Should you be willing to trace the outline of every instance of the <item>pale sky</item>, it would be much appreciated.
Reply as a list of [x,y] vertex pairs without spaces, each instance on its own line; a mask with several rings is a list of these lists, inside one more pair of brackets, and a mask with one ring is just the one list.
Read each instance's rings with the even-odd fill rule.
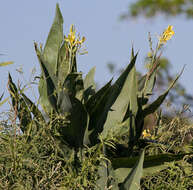
[[[151,32],[155,44],[157,42],[156,36],[162,33],[165,28],[170,24],[174,26],[175,35],[167,44],[163,55],[167,57],[172,63],[172,73],[179,73],[185,63],[186,67],[180,81],[193,96],[193,54],[192,50],[193,38],[193,20],[187,20],[181,16],[176,18],[168,19],[162,16],[149,20],[142,18],[120,22],[119,15],[127,10],[130,1],[124,0],[120,1],[114,0],[72,0],[68,1],[62,0],[32,0],[34,1],[19,0],[15,1],[11,0],[1,0],[0,5],[0,22],[1,26],[0,45],[0,53],[6,54],[0,57],[0,61],[14,61],[14,65],[7,66],[6,68],[1,67],[0,74],[1,78],[0,83],[0,94],[7,91],[6,86],[7,82],[8,70],[12,74],[14,81],[20,80],[24,85],[29,79],[31,70],[35,67],[39,72],[39,65],[35,53],[33,45],[33,41],[45,43],[48,33],[54,18],[56,2],[58,2],[64,18],[64,33],[68,33],[70,25],[74,24],[77,30],[81,35],[86,37],[85,46],[89,54],[78,57],[78,67],[83,73],[87,73],[93,66],[96,66],[96,81],[101,85],[108,81],[111,77],[107,68],[106,64],[111,61],[116,63],[118,67],[122,68],[126,66],[130,59],[130,54],[132,43],[136,51],[139,51],[139,56],[136,63],[137,69],[143,72],[145,71],[143,62],[145,55],[149,52],[148,39],[148,32]],[[20,76],[16,70],[23,66],[24,77]],[[5,92],[5,97],[9,95]]]

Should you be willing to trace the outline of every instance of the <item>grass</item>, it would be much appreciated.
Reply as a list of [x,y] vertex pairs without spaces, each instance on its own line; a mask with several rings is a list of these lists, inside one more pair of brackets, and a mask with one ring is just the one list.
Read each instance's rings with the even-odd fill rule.
[[[82,166],[77,176],[75,171],[76,167],[73,158],[74,152],[64,145],[61,145],[54,141],[48,130],[47,126],[44,126],[38,134],[33,137],[30,141],[27,137],[15,132],[19,130],[19,126],[14,124],[9,125],[4,121],[1,126],[0,141],[0,189],[4,190],[9,189],[17,189],[21,190],[23,189],[27,190],[34,189],[90,189],[94,188],[97,177],[96,172],[98,163],[101,158],[99,147],[87,148],[85,150],[86,157],[82,162]],[[65,156],[63,151],[61,149],[65,150]]]
[[[83,153],[85,156],[80,163],[74,163],[74,151],[63,144],[59,144],[52,136],[48,126],[43,125],[40,131],[30,139],[26,135],[21,134],[20,127],[13,113],[9,112],[6,120],[1,121],[0,134],[0,189],[5,190],[21,190],[23,189],[28,190],[37,189],[44,190],[48,189],[55,190],[55,189],[64,190],[70,189],[75,190],[86,190],[95,189],[99,177],[97,173],[100,163],[105,161],[105,159],[101,149],[102,145],[100,144],[91,148],[87,147],[85,148]],[[151,133],[157,143],[148,143],[148,147],[146,150],[146,155],[154,155],[160,153],[172,153],[176,154],[192,152],[193,141],[187,141],[186,137],[193,132],[192,124],[187,118],[177,115],[177,116],[167,119],[162,118],[158,125],[154,127]],[[147,176],[141,179],[141,190],[159,190],[163,189],[174,190],[174,189],[185,190],[193,189],[193,157],[187,155],[182,161],[167,163],[167,168],[154,174],[151,176]],[[137,146],[135,151],[138,151]],[[151,140],[152,136],[148,138]]]

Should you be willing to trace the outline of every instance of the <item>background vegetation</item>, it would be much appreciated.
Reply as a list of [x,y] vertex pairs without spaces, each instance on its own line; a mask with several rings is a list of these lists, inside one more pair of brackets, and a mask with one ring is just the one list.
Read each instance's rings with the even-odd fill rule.
[[[8,89],[11,99],[11,108],[9,112],[3,114],[5,119],[1,121],[0,144],[0,189],[131,189],[193,189],[193,175],[192,140],[193,130],[191,120],[183,115],[189,109],[185,105],[171,117],[165,115],[158,109],[168,95],[182,73],[172,78],[164,67],[165,62],[161,59],[159,54],[164,43],[164,37],[170,38],[168,28],[161,34],[155,50],[152,46],[151,35],[149,38],[151,54],[146,60],[148,64],[147,73],[143,76],[136,72],[135,65],[137,61],[137,55],[132,47],[130,62],[126,68],[120,73],[118,78],[113,84],[111,80],[98,90],[94,81],[95,67],[83,78],[82,73],[78,71],[76,57],[85,38],[76,35],[76,30],[72,24],[68,35],[63,35],[63,18],[57,4],[55,18],[46,42],[45,46],[34,44],[42,73],[39,77],[39,92],[40,98],[39,102],[33,102],[25,94],[26,86],[16,85],[9,73]],[[155,92],[160,94],[157,98],[151,99],[156,82],[156,78],[160,78],[158,85],[163,85],[164,74],[163,70],[165,70],[169,84],[164,92],[160,89]],[[155,122],[151,128],[145,128],[145,119],[154,112]]]

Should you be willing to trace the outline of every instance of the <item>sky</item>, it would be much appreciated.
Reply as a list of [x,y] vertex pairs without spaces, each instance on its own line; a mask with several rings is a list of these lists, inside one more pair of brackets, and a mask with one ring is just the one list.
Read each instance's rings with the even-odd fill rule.
[[[6,84],[7,84],[8,72],[10,72],[15,82],[19,81],[24,85],[30,78],[32,70],[36,68],[38,74],[40,69],[33,45],[36,42],[45,44],[48,33],[54,19],[56,3],[59,3],[64,20],[64,33],[68,34],[71,23],[75,25],[76,29],[81,35],[86,37],[85,46],[89,54],[78,56],[78,70],[87,73],[92,67],[96,66],[96,73],[95,80],[100,85],[105,84],[112,77],[107,68],[107,63],[110,62],[116,63],[117,68],[123,68],[129,63],[132,44],[135,50],[140,52],[136,64],[137,70],[145,73],[144,64],[144,58],[147,54],[149,50],[148,39],[148,32],[151,32],[155,46],[157,39],[157,35],[161,34],[168,25],[172,25],[175,32],[174,37],[167,43],[163,53],[170,61],[172,65],[171,73],[176,74],[180,72],[184,65],[186,65],[185,70],[179,81],[185,86],[188,92],[193,95],[193,54],[192,50],[193,38],[193,20],[188,20],[181,16],[174,18],[167,18],[161,15],[149,20],[147,20],[142,17],[135,19],[129,19],[125,21],[120,21],[118,16],[127,10],[128,6],[133,1],[124,0],[120,1],[112,0],[72,0],[68,1],[62,0],[32,0],[34,1],[19,0],[15,1],[11,0],[1,0],[0,5],[0,53],[5,55],[0,55],[0,62],[5,61],[14,61],[14,64],[9,66],[0,68],[0,94],[5,91],[5,97],[8,96]],[[37,100],[37,91],[33,90],[32,99]],[[17,70],[22,68],[24,73],[22,76]]]

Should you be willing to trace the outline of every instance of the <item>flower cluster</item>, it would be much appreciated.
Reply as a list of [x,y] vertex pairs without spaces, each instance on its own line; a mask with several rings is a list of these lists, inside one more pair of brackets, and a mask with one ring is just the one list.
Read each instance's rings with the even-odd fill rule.
[[142,133],[142,137],[145,139],[146,138],[153,140],[155,139],[155,136],[152,134],[151,133],[149,129],[145,129]]
[[71,48],[79,46],[86,40],[86,38],[84,37],[83,36],[81,40],[79,35],[76,39],[76,31],[74,25],[71,25],[70,30],[70,31],[67,37],[65,35],[65,41],[68,42],[68,43]]
[[173,26],[171,25],[169,25],[167,29],[165,29],[161,36],[160,35],[159,42],[160,46],[161,44],[165,44],[167,41],[171,39],[171,38],[175,33],[173,30]]
[[143,138],[147,138],[151,137],[151,133],[150,133],[149,129],[145,129],[142,133]]

